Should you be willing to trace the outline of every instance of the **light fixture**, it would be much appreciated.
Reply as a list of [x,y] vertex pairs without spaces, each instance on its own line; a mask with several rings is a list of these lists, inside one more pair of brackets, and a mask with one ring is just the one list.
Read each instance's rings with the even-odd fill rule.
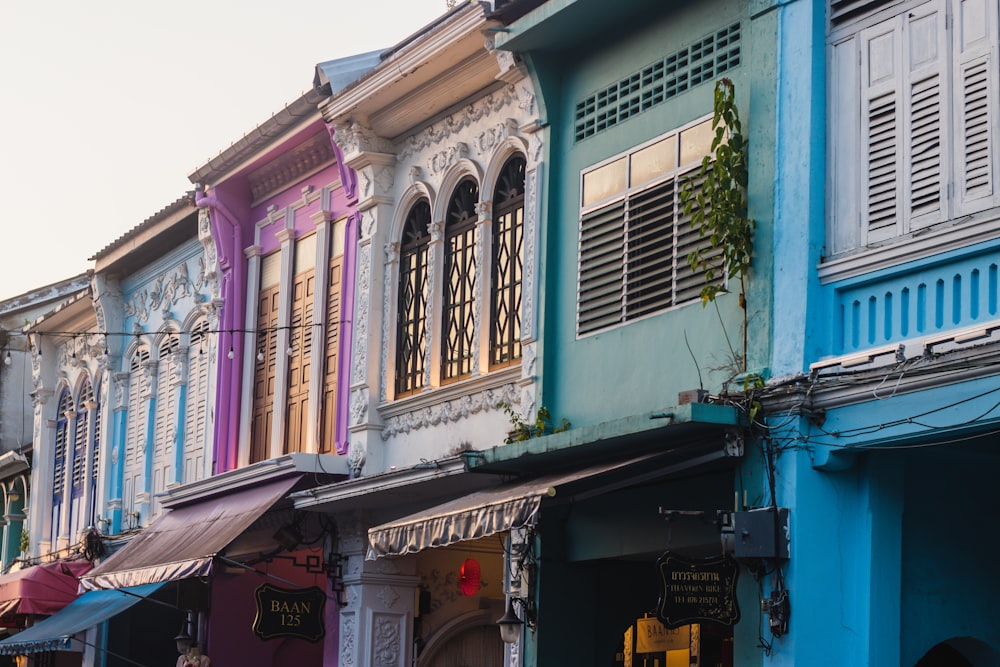
[[179,654],[186,654],[194,644],[194,639],[188,634],[188,621],[186,618],[182,623],[182,627],[179,634],[174,639],[176,643],[177,650]]
[[[522,627],[526,625],[533,630],[536,624],[534,605],[532,601],[517,597],[509,597],[505,614],[496,623],[499,629],[503,643],[511,644],[517,642],[520,636]],[[525,620],[521,620],[514,611],[514,602],[520,604]]]
[[256,358],[258,362],[263,362],[265,358],[264,350],[260,349],[257,353]]
[[286,351],[287,356],[293,356],[294,354],[294,349],[290,346],[289,346]]
[[235,355],[234,350],[232,346],[231,345],[227,354],[228,359],[233,360]]
[[5,366],[11,366],[12,362],[11,356],[9,350],[6,350],[3,362]]
[[470,558],[463,561],[459,569],[459,587],[462,594],[467,597],[475,595],[481,589],[481,570],[479,562],[475,559]]

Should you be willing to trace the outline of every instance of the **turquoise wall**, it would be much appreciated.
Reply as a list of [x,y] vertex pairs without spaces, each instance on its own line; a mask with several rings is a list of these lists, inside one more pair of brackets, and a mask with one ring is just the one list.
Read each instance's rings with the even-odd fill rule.
[[[712,112],[713,82],[708,81],[579,142],[572,136],[575,104],[698,38],[738,21],[742,22],[742,64],[724,74],[736,82],[740,108],[750,131],[751,146],[757,146],[756,129],[774,126],[772,119],[754,117],[749,94],[756,43],[745,5],[735,1],[667,5],[641,15],[639,24],[612,27],[598,40],[588,39],[560,51],[532,53],[530,59],[536,80],[543,92],[544,113],[549,123],[547,200],[543,211],[542,308],[540,355],[544,382],[541,403],[549,407],[557,420],[566,417],[577,427],[655,411],[676,404],[679,391],[700,387],[718,391],[730,370],[714,370],[731,364],[730,344],[737,352],[741,347],[742,317],[735,294],[725,294],[706,309],[698,301],[608,330],[578,338],[575,331],[581,170]],[[752,366],[766,367],[766,317],[757,315],[751,324]],[[754,184],[773,183],[764,158],[755,162]],[[755,287],[753,295],[766,301],[767,288]],[[759,145],[768,143],[762,134]],[[759,253],[766,259],[766,246]],[[765,74],[773,80],[773,69]]]

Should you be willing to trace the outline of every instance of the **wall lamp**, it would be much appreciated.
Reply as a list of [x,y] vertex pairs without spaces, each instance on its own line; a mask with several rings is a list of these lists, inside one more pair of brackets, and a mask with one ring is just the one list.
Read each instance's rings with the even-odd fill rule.
[[[520,636],[522,627],[526,625],[533,632],[537,624],[536,608],[533,600],[517,597],[509,597],[506,612],[497,622],[503,643],[511,644],[517,642]],[[524,621],[515,613],[514,608],[515,602],[520,606]]]

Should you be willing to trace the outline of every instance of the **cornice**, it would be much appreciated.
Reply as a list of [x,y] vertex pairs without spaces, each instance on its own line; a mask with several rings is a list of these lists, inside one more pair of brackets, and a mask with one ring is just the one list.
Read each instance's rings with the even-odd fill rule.
[[[499,69],[495,59],[486,50],[483,30],[500,23],[485,18],[482,7],[477,3],[468,3],[463,10],[457,11],[425,34],[386,55],[384,60],[371,72],[319,106],[325,120],[341,126],[355,120],[368,124],[369,116],[394,107],[404,98],[412,100],[415,93],[418,97],[428,82],[440,82],[443,75],[456,67],[461,71],[464,62],[470,58],[479,61],[478,51],[491,60],[490,77],[494,77]],[[385,133],[380,126],[374,126],[375,132],[391,138],[399,134]],[[421,114],[421,107],[411,101],[411,113]],[[440,85],[435,84],[435,90],[441,91]],[[433,98],[426,98],[428,102],[433,102]]]

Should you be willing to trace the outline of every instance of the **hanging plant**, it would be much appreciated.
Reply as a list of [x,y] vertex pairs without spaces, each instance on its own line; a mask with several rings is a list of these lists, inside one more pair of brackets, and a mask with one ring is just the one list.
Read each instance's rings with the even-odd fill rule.
[[692,226],[703,239],[709,239],[709,247],[696,249],[688,255],[687,262],[692,269],[703,273],[705,280],[701,293],[703,306],[715,300],[718,294],[726,290],[718,280],[720,270],[731,280],[739,280],[738,302],[743,312],[743,341],[742,370],[746,372],[747,340],[747,316],[746,283],[752,260],[754,221],[748,217],[747,196],[748,170],[747,141],[743,133],[735,98],[734,84],[729,78],[722,78],[715,85],[712,127],[714,134],[710,154],[704,157],[697,176],[686,181],[681,188],[680,201],[685,215],[690,216]]

